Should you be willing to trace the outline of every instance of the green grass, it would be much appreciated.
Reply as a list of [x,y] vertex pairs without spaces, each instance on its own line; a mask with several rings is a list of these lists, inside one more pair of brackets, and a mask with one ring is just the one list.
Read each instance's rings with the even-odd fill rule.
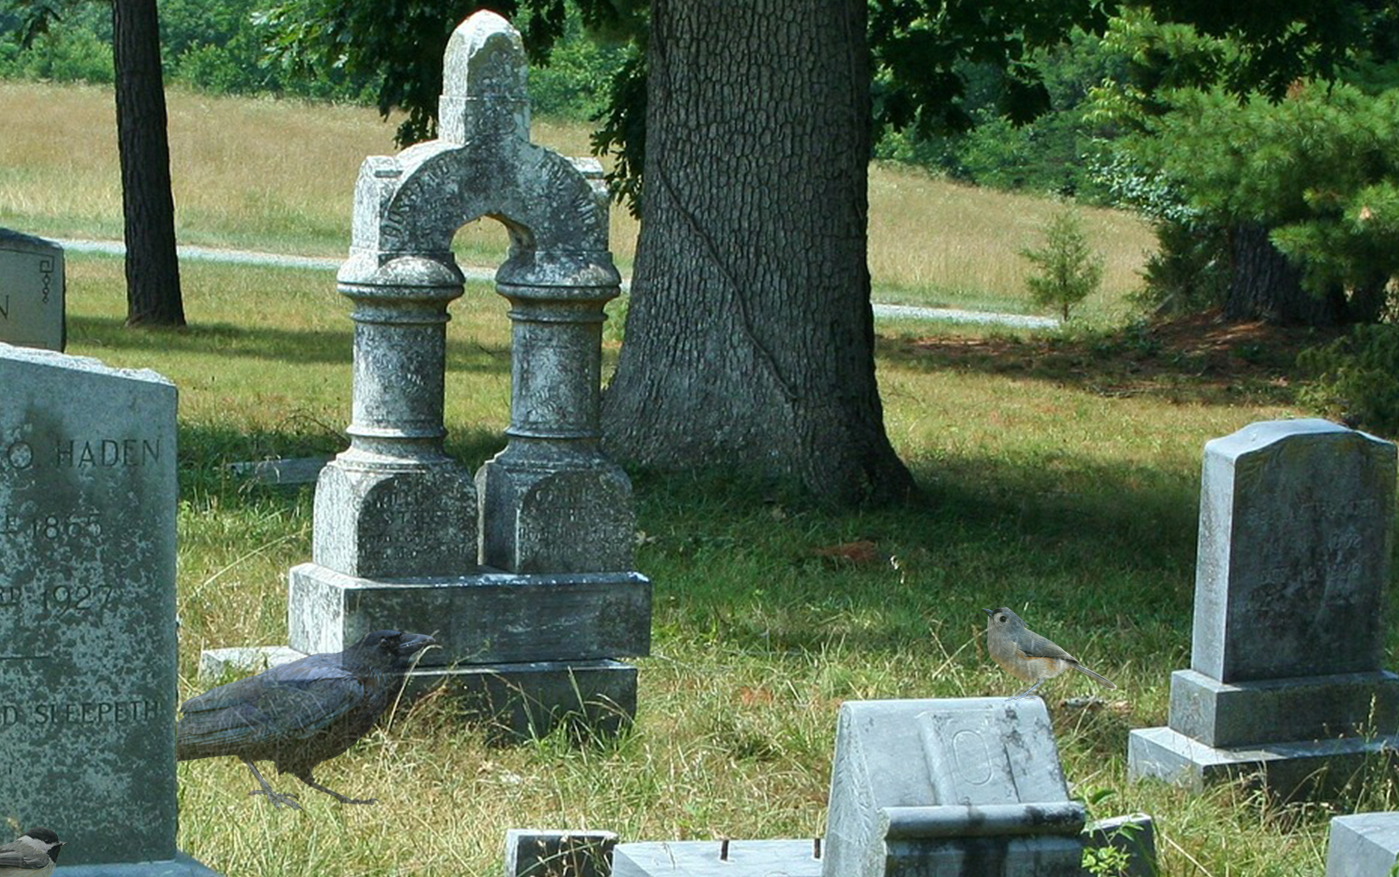
[[[1199,454],[1203,442],[1253,420],[1295,414],[1284,393],[1200,393],[1188,371],[1136,394],[1105,395],[1098,385],[1115,364],[1112,345],[1063,337],[1023,373],[992,361],[956,361],[926,354],[927,327],[898,323],[880,338],[880,374],[890,435],[928,493],[913,507],[838,513],[811,508],[781,485],[734,482],[718,476],[635,475],[641,543],[636,562],[655,582],[654,652],[641,661],[639,724],[623,740],[575,748],[554,737],[515,747],[489,747],[482,729],[455,720],[448,701],[422,701],[323,770],[322,781],[350,795],[380,798],[378,807],[344,807],[311,792],[306,813],[279,813],[245,794],[253,786],[243,766],[229,759],[180,766],[181,846],[224,873],[263,875],[497,873],[505,829],[521,826],[611,829],[628,839],[811,836],[822,832],[836,710],[843,699],[1002,694],[1016,686],[984,654],[981,607],[1006,604],[1122,686],[1103,708],[1081,712],[1056,705],[1063,695],[1101,693],[1084,677],[1047,683],[1061,755],[1076,794],[1111,789],[1103,814],[1143,810],[1157,817],[1165,874],[1311,875],[1322,869],[1326,808],[1286,813],[1232,788],[1197,797],[1124,778],[1127,731],[1165,722],[1169,671],[1188,665]],[[179,589],[181,697],[197,692],[192,677],[201,648],[285,642],[285,571],[310,557],[311,493],[250,488],[225,476],[221,466],[236,459],[337,450],[349,408],[350,320],[325,273],[193,263],[187,270],[189,331],[137,332],[122,328],[123,298],[119,260],[79,256],[70,262],[71,352],[162,371],[180,386],[181,480]],[[451,450],[472,468],[500,447],[509,389],[505,303],[474,285],[454,308],[449,330],[447,411]],[[864,539],[878,548],[874,562],[834,562],[819,550]],[[1395,796],[1389,777],[1373,780],[1364,800],[1383,805]],[[381,851],[400,848],[412,836],[410,857],[385,861]],[[986,337],[1011,349],[1025,342],[1001,333]]]
[[[1016,688],[984,655],[982,606],[1008,605],[1121,686],[1102,708],[1084,711],[1058,705],[1064,695],[1103,693],[1083,676],[1045,684],[1066,774],[1077,794],[1112,790],[1100,816],[1142,809],[1156,817],[1164,874],[1300,877],[1322,871],[1327,807],[1285,811],[1230,786],[1200,797],[1124,777],[1127,730],[1165,722],[1170,670],[1188,666],[1199,464],[1202,443],[1257,419],[1297,415],[1288,385],[1245,375],[1205,377],[1190,357],[1156,356],[1145,379],[1139,359],[1153,345],[1131,335],[1065,333],[1040,342],[1004,333],[891,322],[880,329],[879,374],[890,437],[927,492],[924,500],[905,508],[843,512],[812,508],[779,484],[736,482],[717,475],[634,475],[641,541],[636,565],[655,580],[654,655],[640,660],[640,714],[634,732],[617,741],[573,748],[556,737],[500,749],[438,697],[420,701],[320,772],[320,781],[355,797],[379,797],[376,807],[345,807],[308,791],[306,813],[278,812],[245,794],[253,785],[244,767],[228,758],[180,765],[180,846],[223,873],[283,876],[499,873],[504,833],[510,826],[611,829],[625,839],[808,837],[822,832],[837,709],[844,699],[1006,694]],[[251,488],[226,476],[222,465],[236,460],[339,450],[349,410],[350,310],[326,273],[187,262],[183,270],[189,330],[125,330],[121,267],[117,259],[71,256],[69,262],[70,351],[121,366],[155,368],[180,387],[179,600],[181,697],[196,693],[193,675],[201,648],[286,642],[286,570],[310,558],[311,492]],[[475,284],[451,310],[445,414],[451,451],[472,468],[501,447],[510,390],[505,302]],[[40,145],[6,152],[0,143],[0,222],[51,214],[73,234],[99,235],[103,221],[76,197],[17,199],[14,180],[44,177],[29,166],[53,159]],[[325,254],[345,246],[317,226],[263,228],[255,210],[204,226],[199,241]],[[872,251],[910,259],[876,270],[887,289],[986,289],[975,270],[945,258],[937,281],[910,268],[922,248],[876,222]],[[900,198],[982,197],[987,252],[1019,249],[995,230],[1024,228],[1029,200],[923,187]],[[1342,808],[1394,809],[1393,776],[1373,771]],[[349,196],[340,180],[320,195],[281,193],[300,210],[348,211],[317,199]],[[288,112],[333,115],[350,110],[244,102],[272,126]],[[833,561],[822,550],[859,540],[874,543],[869,562]],[[227,122],[244,104],[184,96],[180,99]],[[95,99],[82,89],[52,89],[50,101]],[[983,355],[959,356],[950,348],[969,339],[986,345]],[[312,190],[324,180],[293,166],[287,176]],[[0,83],[0,107],[19,87]]]

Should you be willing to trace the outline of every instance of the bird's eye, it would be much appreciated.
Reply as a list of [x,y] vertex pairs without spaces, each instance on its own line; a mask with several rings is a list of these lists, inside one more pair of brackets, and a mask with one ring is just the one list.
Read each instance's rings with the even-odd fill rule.
[[997,617],[997,621],[1001,623],[1005,623],[1008,617],[1003,614],[998,616]]

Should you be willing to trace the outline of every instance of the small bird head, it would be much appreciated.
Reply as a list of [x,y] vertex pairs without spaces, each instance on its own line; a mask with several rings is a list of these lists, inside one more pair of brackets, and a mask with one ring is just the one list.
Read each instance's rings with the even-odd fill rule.
[[988,629],[1004,626],[1007,630],[1024,629],[1024,623],[1009,607],[1002,607],[994,610],[982,609],[988,616]]
[[56,833],[49,828],[37,827],[27,831],[24,836],[47,846],[47,854],[52,861],[56,862],[64,842],[60,841]]
[[405,669],[410,665],[412,657],[426,647],[437,645],[436,640],[432,636],[402,632],[390,629],[373,631],[367,634],[347,651],[354,652],[357,657],[377,665]]

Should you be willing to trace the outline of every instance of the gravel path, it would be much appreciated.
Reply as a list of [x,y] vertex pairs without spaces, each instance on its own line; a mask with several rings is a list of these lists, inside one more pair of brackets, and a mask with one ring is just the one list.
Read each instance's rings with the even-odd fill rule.
[[[875,318],[924,320],[987,325],[999,325],[1014,328],[1037,329],[1055,328],[1060,324],[1056,318],[1006,313],[874,303],[873,310]],[[179,256],[184,259],[321,270],[337,270],[344,259],[282,255],[258,252],[182,245],[177,248]],[[126,249],[121,242],[78,239],[52,239],[67,250],[78,252],[123,255]],[[494,279],[495,270],[462,265],[462,272],[468,280],[487,281]]]

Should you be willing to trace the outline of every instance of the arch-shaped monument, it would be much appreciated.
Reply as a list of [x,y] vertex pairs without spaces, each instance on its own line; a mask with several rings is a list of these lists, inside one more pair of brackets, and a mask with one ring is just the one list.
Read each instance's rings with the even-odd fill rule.
[[[356,183],[350,256],[337,274],[338,290],[353,301],[354,357],[350,447],[324,468],[316,488],[312,561],[290,571],[290,646],[301,652],[336,651],[372,629],[391,627],[432,633],[445,648],[426,654],[415,685],[445,681],[468,691],[515,697],[505,708],[517,730],[543,730],[545,713],[584,709],[608,724],[635,712],[635,669],[614,659],[649,652],[650,582],[632,569],[633,515],[628,478],[598,449],[602,307],[620,292],[620,278],[608,249],[608,201],[597,162],[571,160],[530,142],[525,57],[518,32],[501,16],[483,10],[460,24],[446,47],[438,139],[409,147],[396,156],[366,158]],[[459,228],[483,216],[499,220],[508,229],[511,252],[496,274],[497,291],[509,301],[512,330],[511,416],[507,447],[473,477],[444,451],[443,401],[447,305],[463,294],[463,277],[450,249]]]

